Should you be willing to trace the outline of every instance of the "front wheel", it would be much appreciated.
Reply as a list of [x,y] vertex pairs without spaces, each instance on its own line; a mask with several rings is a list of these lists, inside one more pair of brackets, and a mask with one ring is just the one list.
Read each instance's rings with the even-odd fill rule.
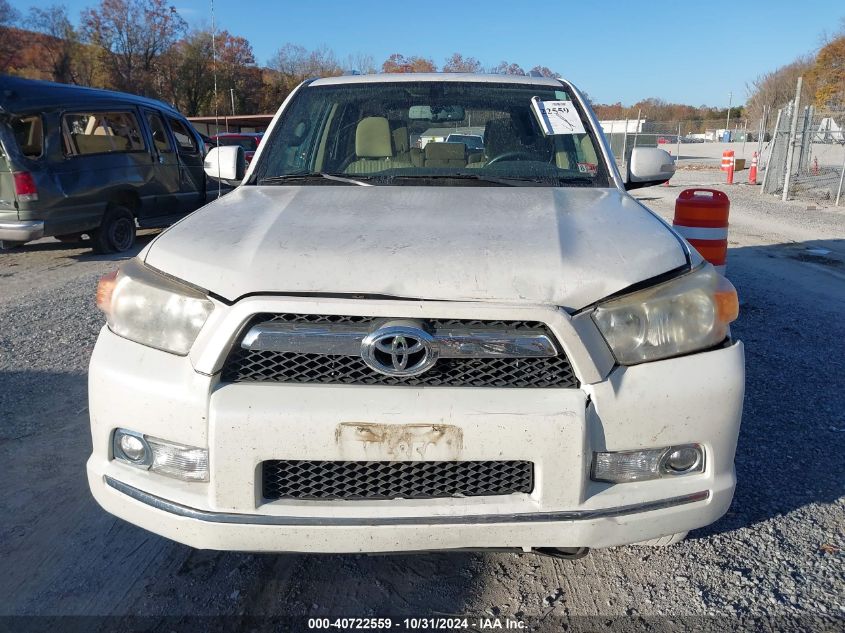
[[135,218],[129,209],[121,206],[115,206],[107,209],[99,228],[92,233],[92,249],[97,253],[118,253],[127,251],[134,245],[136,234]]

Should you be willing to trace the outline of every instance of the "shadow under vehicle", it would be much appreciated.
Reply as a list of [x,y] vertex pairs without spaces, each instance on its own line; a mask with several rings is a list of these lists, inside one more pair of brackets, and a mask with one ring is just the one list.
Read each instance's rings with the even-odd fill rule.
[[218,191],[217,185],[210,186],[203,169],[205,146],[199,134],[178,111],[162,102],[124,93],[4,76],[0,76],[0,246],[7,248],[52,235],[63,242],[77,242],[87,235],[95,252],[123,252],[132,248],[137,228],[165,227],[201,206]]

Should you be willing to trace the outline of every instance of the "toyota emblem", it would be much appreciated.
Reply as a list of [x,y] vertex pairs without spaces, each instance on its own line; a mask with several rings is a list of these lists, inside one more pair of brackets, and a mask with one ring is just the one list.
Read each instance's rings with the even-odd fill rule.
[[438,351],[433,337],[420,328],[398,325],[388,325],[379,328],[364,338],[361,347],[361,357],[370,368],[381,374],[398,377],[408,377],[418,375],[430,369],[437,360]]

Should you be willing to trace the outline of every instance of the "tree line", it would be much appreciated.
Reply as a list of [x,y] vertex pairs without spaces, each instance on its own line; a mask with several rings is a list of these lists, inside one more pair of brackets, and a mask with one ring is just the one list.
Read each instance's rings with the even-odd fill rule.
[[788,64],[759,76],[747,84],[748,98],[748,115],[754,122],[766,114],[784,106],[795,97],[798,77],[802,77],[801,105],[812,105],[823,111],[845,111],[845,18],[841,18],[839,31],[831,35],[826,34],[822,35],[822,43],[817,51],[800,56]]
[[[401,73],[438,71],[438,67],[432,58],[394,53],[378,65],[370,55],[360,53],[340,58],[329,48],[322,47],[311,50],[296,44],[284,44],[264,66],[258,65],[250,41],[225,30],[190,29],[175,7],[162,0],[104,0],[83,10],[75,24],[62,4],[44,7],[36,6],[23,13],[17,11],[5,0],[0,0],[0,73],[117,90],[157,98],[172,104],[188,116],[223,114],[248,114],[273,112],[292,89],[306,78],[335,76],[352,69],[362,73],[383,72]],[[525,69],[515,63],[504,61],[488,69],[473,57],[455,53],[445,60],[440,69],[446,72],[490,72],[523,75],[538,73],[544,76],[558,76],[551,68],[540,65]]]

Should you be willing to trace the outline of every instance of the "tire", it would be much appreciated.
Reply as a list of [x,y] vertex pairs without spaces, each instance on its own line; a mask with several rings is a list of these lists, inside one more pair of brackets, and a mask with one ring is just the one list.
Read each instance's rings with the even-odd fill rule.
[[24,244],[25,242],[18,241],[0,240],[0,250],[10,250],[15,248]]
[[687,536],[688,532],[683,532],[681,533],[672,534],[657,538],[635,543],[635,545],[655,547],[663,547],[675,544],[683,540]]
[[135,218],[130,210],[122,206],[112,206],[106,212],[99,228],[92,232],[91,238],[93,252],[103,254],[124,252],[132,248],[135,242],[136,230]]

